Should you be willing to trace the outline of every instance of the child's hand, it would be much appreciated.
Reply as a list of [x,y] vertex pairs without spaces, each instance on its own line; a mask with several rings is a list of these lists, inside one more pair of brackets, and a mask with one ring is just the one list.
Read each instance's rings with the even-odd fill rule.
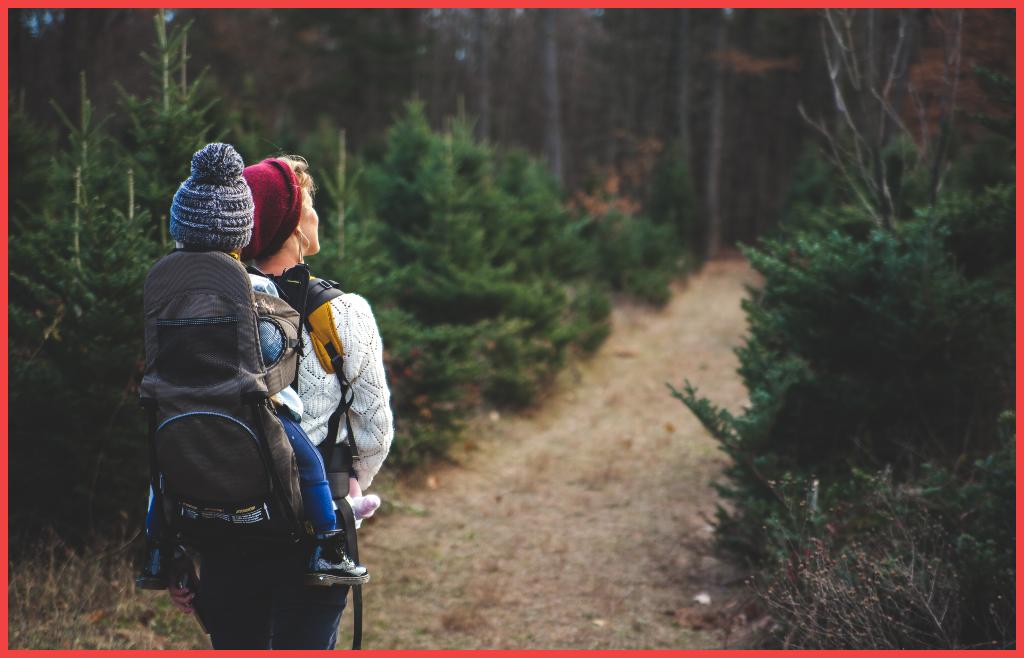
[[349,477],[349,496],[356,519],[362,519],[372,516],[381,503],[380,498],[375,495],[370,495],[364,496],[357,479]]
[[371,494],[353,499],[353,511],[357,519],[363,519],[372,516],[381,503],[380,499],[377,495]]

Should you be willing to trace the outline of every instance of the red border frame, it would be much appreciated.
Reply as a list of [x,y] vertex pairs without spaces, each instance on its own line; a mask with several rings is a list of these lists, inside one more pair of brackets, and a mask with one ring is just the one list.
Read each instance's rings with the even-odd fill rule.
[[[366,9],[391,8],[427,9],[441,6],[445,8],[594,8],[705,8],[709,9],[726,7],[743,8],[811,9],[818,8],[1000,8],[1016,9],[1021,3],[1007,0],[993,0],[965,7],[966,3],[947,0],[890,2],[882,0],[852,0],[846,3],[816,2],[809,0],[795,0],[788,2],[769,2],[754,0],[741,0],[735,3],[724,3],[711,0],[697,0],[685,3],[669,0],[638,2],[619,0],[604,3],[575,0],[563,0],[546,3],[495,1],[450,0],[446,2],[413,1],[372,4],[364,2],[346,2],[330,0],[305,0],[283,7],[280,2],[260,1],[247,2],[231,1],[203,2],[199,0],[178,1],[172,4],[155,2],[151,0],[129,3],[81,1],[60,2],[55,5],[64,8],[194,8],[205,9],[262,8],[300,9],[315,8],[359,8]],[[5,6],[9,8],[37,8],[56,6],[27,0],[9,0]]]
[[[8,492],[9,473],[8,454],[8,372],[8,353],[4,352],[0,358],[3,366],[0,387],[4,393],[5,401],[0,412],[2,416],[2,442],[4,449],[2,456],[2,480],[0,513],[3,519],[3,563],[1,568],[4,576],[5,590],[9,581],[8,566],[9,544],[8,507],[9,503]],[[3,204],[2,217],[2,252],[0,252],[0,269],[6,272],[8,267],[8,241],[7,237],[8,217],[8,159],[6,156],[2,165],[3,170],[2,187]],[[5,10],[1,19],[3,36],[2,48],[3,70],[3,94],[6,106],[9,101],[8,75],[9,39],[8,22],[9,12]],[[8,599],[6,595],[1,605],[5,621],[0,632],[3,650],[8,647]],[[8,154],[8,117],[5,113],[3,120],[3,131],[2,136],[4,152]],[[8,282],[6,277],[0,289],[0,304],[8,306]],[[0,325],[4,342],[8,342],[8,316],[5,314]]]
[[[598,6],[609,8],[720,8],[724,6],[740,8],[813,8],[836,7],[867,8],[958,8],[968,3],[944,0],[891,2],[854,0],[844,3],[799,1],[787,2],[771,2],[744,0],[729,4],[704,0],[686,3],[666,1],[631,2],[620,0],[605,3],[570,1],[544,3],[496,1],[482,2],[451,0],[444,2],[402,2],[372,5],[365,3],[322,0],[301,0],[286,8],[431,8],[442,6],[450,8],[471,7],[507,8],[585,8]],[[0,410],[2,444],[5,449],[2,455],[2,486],[0,490],[0,513],[4,528],[2,555],[4,582],[8,582],[8,477],[9,467],[7,451],[9,408],[5,403]],[[1017,410],[1016,429],[1018,437],[1024,424],[1019,412],[1024,396],[1020,376],[1024,359],[1020,349],[1024,316],[1021,304],[1023,276],[1018,267],[1016,278],[1016,350],[1015,359],[1017,378],[1015,397]],[[1016,533],[1018,548],[1016,559],[1016,622],[1019,635],[1024,617],[1019,604],[1022,581],[1021,570],[1024,560],[1019,549],[1021,534],[1021,504],[1024,499],[1018,486],[1016,492]],[[258,7],[267,8],[281,7],[280,2],[205,2],[190,0],[172,3],[174,8],[214,9]],[[9,162],[6,157],[2,164],[3,172],[2,190],[3,200],[0,269],[8,271],[7,211]],[[168,5],[149,0],[135,3],[94,2],[59,2],[54,4],[68,8],[172,8]],[[4,104],[9,103],[8,75],[9,41],[9,15],[5,10],[2,17],[2,75]],[[1021,649],[998,651],[905,651],[899,655],[918,656],[967,655],[990,656],[1022,655]],[[644,653],[692,655],[743,656],[761,653],[747,650],[704,651],[679,651],[657,650]],[[1018,126],[1022,117],[1021,64],[1024,59],[1018,50],[1016,57],[1016,118]],[[583,651],[525,651],[502,651],[506,654],[557,657],[587,653]],[[8,626],[5,620],[0,631],[0,652],[15,655],[29,655],[29,650],[8,650]],[[1020,189],[1021,135],[1016,134],[1017,154],[1017,212],[1019,216],[1024,198]],[[1018,8],[1023,2],[990,1],[967,8]],[[8,354],[5,350],[0,357],[3,369],[0,387],[6,396],[8,389]],[[8,1],[4,8],[49,7],[46,3],[23,1]],[[876,653],[869,651],[806,651],[799,655],[864,654]],[[1016,231],[1016,250],[1018,265],[1024,242],[1024,234],[1018,219]],[[425,651],[369,651],[375,655],[387,656],[429,653]],[[6,153],[8,149],[8,117],[4,114],[2,143]],[[6,279],[0,289],[0,305],[8,304],[8,283]],[[633,655],[635,651],[603,651],[604,655],[614,658]],[[0,322],[0,331],[6,344],[8,335],[8,319],[6,314]],[[1021,35],[1024,20],[1018,12],[1015,17],[1017,38]],[[1017,452],[1016,479],[1019,484],[1023,459]],[[102,651],[106,654],[138,655],[137,651]],[[7,620],[8,602],[6,595],[0,604]],[[169,651],[160,655],[192,654],[185,651]],[[461,651],[460,654],[485,653],[481,651]],[[248,655],[248,652],[234,651],[227,654]],[[284,654],[305,655],[303,651]]]

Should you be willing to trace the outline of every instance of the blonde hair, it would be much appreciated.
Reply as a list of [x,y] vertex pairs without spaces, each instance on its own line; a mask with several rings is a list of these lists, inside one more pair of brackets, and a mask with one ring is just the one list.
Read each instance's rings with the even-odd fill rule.
[[[312,207],[316,188],[315,183],[309,171],[309,163],[304,157],[297,155],[280,155],[275,158],[287,164],[292,170],[295,175],[300,188],[303,190],[310,207]],[[297,225],[295,230],[302,240],[298,243],[299,255],[299,263],[304,262],[304,248],[302,241],[305,241],[307,245],[311,244],[309,240]]]
[[312,204],[316,189],[316,185],[309,171],[309,163],[304,157],[297,155],[279,155],[276,159],[283,161],[292,169],[298,181],[300,188],[304,190]]

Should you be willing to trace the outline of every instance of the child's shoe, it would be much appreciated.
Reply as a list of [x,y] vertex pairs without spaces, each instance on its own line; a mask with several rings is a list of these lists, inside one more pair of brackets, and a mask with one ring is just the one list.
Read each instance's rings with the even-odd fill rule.
[[326,586],[337,585],[360,585],[368,582],[370,577],[365,567],[357,564],[349,557],[344,547],[344,532],[340,530],[334,530],[329,532],[316,534],[316,542],[308,566],[308,571],[305,577],[305,582],[310,585]]
[[146,548],[143,565],[135,580],[135,584],[138,589],[151,590],[160,590],[168,588],[168,581],[164,563],[164,553],[159,544],[147,540]]

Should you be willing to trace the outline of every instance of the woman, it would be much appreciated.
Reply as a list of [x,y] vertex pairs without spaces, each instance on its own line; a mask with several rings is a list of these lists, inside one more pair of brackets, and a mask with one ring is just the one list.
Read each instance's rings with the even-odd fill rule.
[[[169,589],[173,603],[185,612],[198,611],[216,649],[333,649],[348,587],[313,587],[302,585],[309,549],[270,550],[253,548],[244,551],[235,547],[222,551],[207,551],[202,557],[201,584],[197,592],[172,585]],[[270,158],[246,168],[243,174],[252,192],[255,214],[252,238],[241,254],[265,274],[278,275],[319,252],[318,217],[312,203],[315,188],[305,160],[298,157]],[[357,477],[350,480],[350,495],[357,496],[370,485],[388,453],[393,436],[390,396],[385,380],[381,341],[369,303],[357,294],[345,294],[330,301],[337,331],[345,350],[344,371],[353,400],[350,411],[353,434],[359,455],[354,464]],[[303,404],[302,427],[315,445],[327,439],[329,419],[343,396],[337,375],[325,371],[316,356],[308,331],[303,327],[303,350],[298,372],[298,392]],[[330,437],[340,442],[345,436]]]

